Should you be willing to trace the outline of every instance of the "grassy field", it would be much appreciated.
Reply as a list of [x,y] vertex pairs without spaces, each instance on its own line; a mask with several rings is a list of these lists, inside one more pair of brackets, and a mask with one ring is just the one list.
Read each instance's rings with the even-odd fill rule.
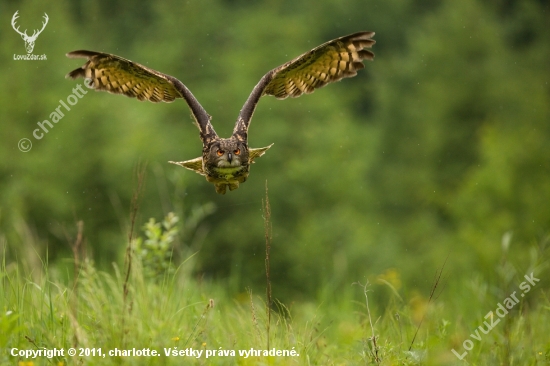
[[[30,270],[24,264],[6,263],[5,256],[0,269],[1,304],[0,325],[0,364],[5,365],[143,365],[152,364],[175,365],[187,364],[210,365],[352,365],[370,364],[391,365],[545,365],[550,363],[550,298],[544,279],[537,277],[543,268],[544,244],[533,250],[532,263],[522,272],[508,260],[502,261],[498,283],[491,283],[478,276],[468,280],[446,275],[444,263],[434,271],[431,289],[425,293],[405,289],[396,269],[369,276],[368,283],[355,283],[346,288],[334,288],[327,284],[315,301],[284,304],[277,301],[277,288],[258,293],[246,288],[234,293],[226,283],[217,283],[192,276],[194,254],[176,268],[170,262],[170,256],[166,256],[172,223],[176,220],[172,215],[162,225],[150,222],[146,228],[147,245],[142,239],[134,240],[123,267],[114,266],[112,273],[98,272],[93,262],[77,255],[82,238],[77,238],[73,246],[75,257],[64,271],[43,261],[41,268]],[[269,223],[266,222],[266,254],[272,250],[269,238]],[[67,355],[72,347],[77,355]],[[37,353],[44,348],[50,353]]]

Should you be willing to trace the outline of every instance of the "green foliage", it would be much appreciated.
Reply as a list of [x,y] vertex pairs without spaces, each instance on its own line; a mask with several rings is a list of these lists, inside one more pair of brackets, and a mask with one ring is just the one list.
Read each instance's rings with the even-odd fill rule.
[[150,218],[148,222],[142,227],[147,239],[139,238],[136,241],[136,256],[140,259],[143,266],[143,272],[145,277],[159,280],[164,276],[174,274],[175,267],[172,261],[172,257],[173,249],[172,245],[178,232],[177,223],[180,219],[172,213],[169,213],[162,222],[156,223],[154,218]]

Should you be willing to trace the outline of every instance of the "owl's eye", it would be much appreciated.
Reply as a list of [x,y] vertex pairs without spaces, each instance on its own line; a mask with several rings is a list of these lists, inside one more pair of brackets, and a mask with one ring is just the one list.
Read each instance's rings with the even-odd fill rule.
[[235,155],[240,155],[241,152],[239,148],[237,148],[234,152]]
[[217,153],[218,156],[222,156],[224,153],[224,151],[222,150],[218,150]]

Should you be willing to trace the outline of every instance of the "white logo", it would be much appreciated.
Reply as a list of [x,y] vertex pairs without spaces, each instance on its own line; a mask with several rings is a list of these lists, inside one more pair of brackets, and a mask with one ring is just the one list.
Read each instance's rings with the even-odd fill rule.
[[23,32],[19,31],[19,26],[16,26],[16,21],[19,16],[17,10],[12,18],[11,23],[14,30],[19,34],[20,34],[25,43],[25,47],[28,55],[30,56],[34,48],[36,39],[44,29],[47,24],[49,19],[46,13],[44,15],[44,21],[40,30],[34,30],[31,36],[27,35],[27,29]]

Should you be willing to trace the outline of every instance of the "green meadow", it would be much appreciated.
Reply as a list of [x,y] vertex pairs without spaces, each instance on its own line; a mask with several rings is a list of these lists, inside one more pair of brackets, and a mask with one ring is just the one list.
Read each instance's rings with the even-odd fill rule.
[[[161,223],[149,222],[144,229],[144,236],[132,241],[123,268],[114,263],[110,273],[98,270],[91,259],[79,256],[83,238],[79,235],[72,244],[74,249],[73,266],[61,271],[44,261],[34,271],[23,265],[1,263],[2,315],[1,321],[2,364],[35,365],[147,365],[151,364],[244,365],[432,365],[475,364],[544,365],[550,361],[550,299],[539,275],[543,266],[543,254],[548,251],[546,243],[531,248],[532,261],[521,265],[508,258],[508,243],[503,242],[502,261],[496,269],[499,274],[497,282],[492,283],[478,275],[469,280],[453,281],[443,263],[434,273],[431,287],[424,293],[404,289],[400,273],[393,268],[380,274],[367,274],[365,280],[337,289],[327,283],[315,298],[305,301],[284,303],[277,298],[278,288],[273,286],[266,266],[266,289],[255,293],[250,287],[228,292],[228,284],[193,276],[197,253],[190,254],[178,265],[172,262],[169,247],[175,216],[169,216]],[[269,263],[270,255],[277,250],[267,234],[265,264]],[[518,268],[532,271],[525,275]]]

